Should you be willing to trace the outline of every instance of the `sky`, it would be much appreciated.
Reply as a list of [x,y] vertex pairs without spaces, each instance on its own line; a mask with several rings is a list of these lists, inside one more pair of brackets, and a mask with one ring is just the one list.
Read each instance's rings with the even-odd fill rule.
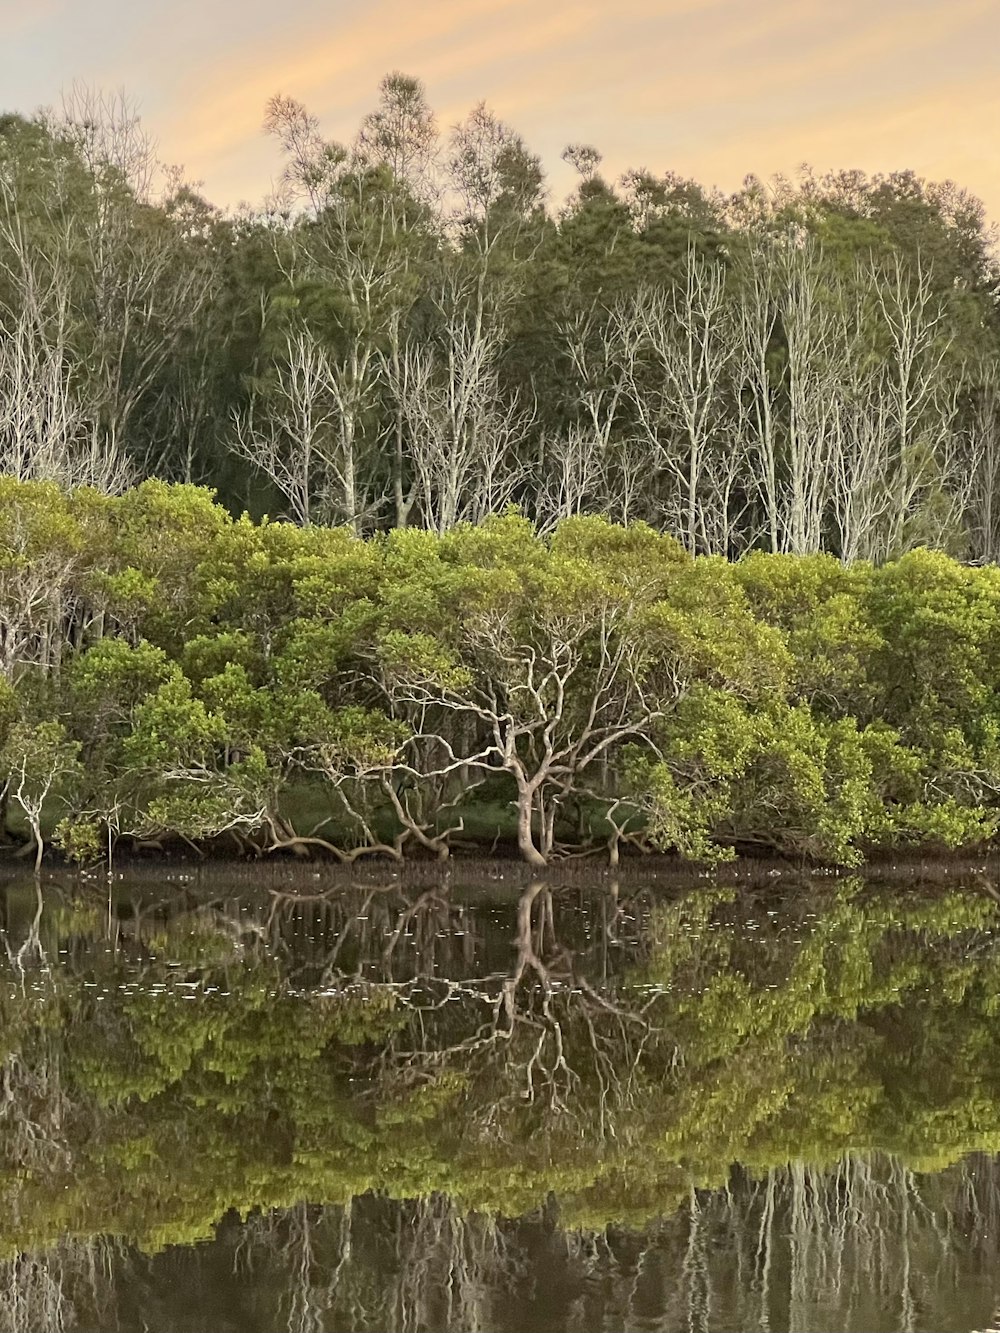
[[1000,220],[1000,0],[614,0],[210,0],[0,0],[0,109],[27,112],[55,102],[74,81],[133,95],[165,161],[180,164],[220,206],[264,199],[280,169],[278,151],[261,131],[264,103],[277,91],[306,103],[330,138],[351,139],[384,74],[396,69],[422,79],[443,128],[451,127],[480,99],[518,131],[548,169],[555,203],[572,182],[560,153],[569,142],[595,144],[610,178],[632,168],[674,172],[731,190],[748,174],[794,173],[800,164],[884,172],[908,167],[931,179],[951,178],[983,198],[990,220]]

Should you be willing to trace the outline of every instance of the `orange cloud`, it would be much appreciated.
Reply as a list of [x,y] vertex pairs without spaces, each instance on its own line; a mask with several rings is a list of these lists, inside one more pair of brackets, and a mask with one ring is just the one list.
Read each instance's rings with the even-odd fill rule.
[[[792,4],[771,7],[766,22],[757,16],[717,32],[704,32],[696,49],[687,49],[685,61],[674,63],[668,32],[645,48],[640,58],[634,50],[614,50],[607,32],[595,49],[582,52],[579,64],[568,61],[550,70],[542,83],[532,73],[516,75],[504,84],[503,103],[509,114],[535,115],[581,89],[587,79],[591,89],[616,90],[613,106],[602,105],[610,128],[626,114],[653,115],[679,110],[708,111],[722,103],[815,85],[820,78],[844,75],[867,68],[881,80],[894,81],[900,60],[911,60],[917,51],[937,52],[943,39],[961,24],[995,10],[995,0],[952,0],[952,5],[906,32],[901,32],[898,15],[877,16],[865,27],[831,38],[821,8]],[[770,61],[746,60],[746,45],[765,34],[773,36],[808,11],[814,14],[813,50],[775,50]],[[893,64],[882,63],[891,55]]]
[[[265,100],[279,88],[307,102],[320,114],[353,107],[360,98],[373,101],[378,78],[390,68],[401,67],[430,83],[435,79],[464,82],[470,87],[469,104],[490,96],[491,90],[474,88],[476,71],[510,61],[507,74],[518,69],[518,62],[569,51],[609,18],[606,4],[563,0],[540,7],[536,0],[447,0],[432,7],[416,7],[404,0],[382,0],[360,17],[319,40],[315,32],[305,32],[283,52],[270,52],[265,59],[253,46],[235,53],[229,61],[213,63],[210,92],[196,97],[172,126],[171,135],[198,156],[225,150],[259,125]],[[654,19],[702,12],[714,4],[710,0],[634,0],[617,11],[619,17]]]
[[1000,114],[1000,93],[993,79],[985,76],[979,83],[959,82],[941,87],[933,98],[921,93],[902,103],[892,98],[872,99],[833,120],[823,114],[802,118],[795,125],[774,126],[763,144],[757,132],[736,129],[719,142],[688,150],[673,163],[678,169],[707,182],[733,189],[748,171],[765,177],[777,172],[792,173],[806,160],[819,170],[854,166],[870,172],[883,172],[910,167],[930,179],[952,179],[979,194],[993,217],[1000,217],[1000,176],[994,128]]
[[212,152],[259,127],[266,99],[279,89],[308,102],[319,93],[323,102],[350,103],[365,93],[373,101],[378,76],[398,63],[396,54],[433,53],[435,46],[461,32],[468,42],[512,9],[528,11],[534,7],[526,0],[453,0],[426,9],[396,0],[369,8],[365,15],[318,41],[315,33],[301,35],[301,47],[263,59],[252,47],[214,69],[211,90],[191,104],[174,128],[198,152]]
[[[260,134],[263,105],[279,89],[306,102],[332,137],[351,137],[362,113],[374,103],[378,78],[399,67],[424,79],[446,127],[482,97],[515,126],[562,178],[556,155],[565,141],[588,138],[606,151],[608,174],[636,165],[680,169],[700,179],[735,185],[747,171],[790,170],[801,160],[874,169],[907,164],[926,174],[950,174],[985,195],[1000,212],[1000,156],[991,141],[992,68],[1000,21],[996,0],[881,0],[838,0],[756,0],[621,0],[616,7],[585,0],[447,0],[421,7],[399,0],[377,0],[362,10],[294,23],[295,9],[309,0],[287,0],[292,12],[280,41],[259,50],[253,39],[190,70],[177,113],[161,131],[169,152],[207,178],[209,195],[263,194],[277,155]],[[941,70],[947,71],[955,94],[941,92]]]
[[57,15],[63,6],[58,0],[36,0],[30,5],[18,7],[16,11],[12,9],[2,17],[2,37],[5,44],[11,46],[15,38],[27,30],[40,28]]

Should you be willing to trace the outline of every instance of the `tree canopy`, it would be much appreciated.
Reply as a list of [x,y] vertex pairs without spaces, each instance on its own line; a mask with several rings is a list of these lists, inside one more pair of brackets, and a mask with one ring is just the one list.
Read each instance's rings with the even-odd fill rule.
[[641,522],[623,528],[595,515],[566,518],[546,534],[514,511],[439,533],[410,527],[362,538],[350,528],[233,517],[202,488],[151,480],[120,495],[0,478],[0,769],[8,838],[29,839],[38,859],[48,838],[83,864],[109,856],[117,844],[180,838],[197,847],[221,840],[238,855],[311,854],[348,862],[363,856],[447,858],[453,849],[502,845],[537,867],[571,854],[661,850],[708,862],[756,847],[848,866],[879,847],[975,848],[992,840],[1000,813],[1000,584],[995,567],[971,568],[923,547],[889,563],[844,565],[831,556],[754,553],[737,562],[688,554],[677,540]]
[[676,537],[690,553],[736,556],[751,549],[884,560],[924,544],[981,562],[998,555],[997,262],[981,204],[955,184],[927,182],[904,170],[874,178],[852,170],[745,184],[729,196],[674,175],[631,170],[618,182],[604,178],[598,149],[578,142],[565,151],[580,180],[562,204],[548,198],[543,164],[517,132],[481,103],[454,127],[441,129],[418,78],[390,73],[350,142],[331,141],[306,106],[275,95],[263,115],[281,161],[278,189],[263,205],[220,211],[177,172],[164,171],[129,99],[76,90],[59,111],[0,118],[0,472],[116,493],[147,477],[211,485],[229,510],[353,526],[360,534],[413,525],[442,531],[515,504],[544,531],[581,512],[645,522]]

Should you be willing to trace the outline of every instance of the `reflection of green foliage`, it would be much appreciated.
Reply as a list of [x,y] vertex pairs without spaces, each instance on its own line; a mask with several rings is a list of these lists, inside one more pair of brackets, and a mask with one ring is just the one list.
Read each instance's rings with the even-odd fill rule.
[[[204,1237],[224,1211],[287,1206],[302,1198],[338,1203],[371,1189],[406,1198],[447,1192],[465,1208],[518,1215],[557,1192],[565,1220],[591,1225],[644,1218],[674,1207],[696,1186],[721,1185],[734,1161],[758,1172],[799,1158],[822,1164],[848,1152],[885,1148],[921,1165],[944,1165],[971,1150],[1000,1147],[1000,1061],[995,1027],[1000,958],[988,932],[996,917],[992,902],[972,896],[874,893],[852,880],[756,907],[723,890],[704,889],[652,910],[644,955],[609,993],[569,987],[544,996],[535,980],[522,980],[498,1035],[490,1036],[494,1001],[469,997],[412,1012],[396,985],[343,978],[320,993],[292,991],[275,956],[208,914],[186,914],[143,933],[141,987],[102,948],[84,969],[56,974],[45,998],[0,987],[5,1052],[26,1069],[49,1068],[57,1048],[63,1106],[59,1133],[71,1150],[42,1171],[18,1170],[11,1139],[0,1165],[0,1191],[7,1206],[3,1248],[38,1243],[63,1231],[124,1233],[154,1247]],[[53,913],[46,928],[67,941],[93,939],[102,921],[97,908],[71,908]],[[539,1075],[539,1037],[557,1031],[570,1075],[551,1100]],[[525,1070],[535,1059],[535,1092],[526,1098]]]
[[[973,964],[950,944],[990,925],[995,911],[985,900],[955,895],[922,901],[869,898],[850,880],[824,899],[815,920],[806,920],[789,904],[780,916],[763,915],[753,934],[741,932],[737,918],[720,930],[719,910],[732,912],[725,896],[707,895],[689,908],[688,901],[660,913],[655,929],[664,946],[655,950],[647,975],[672,991],[671,1011],[686,1073],[668,1092],[669,1107],[656,1113],[666,1127],[663,1143],[673,1160],[688,1161],[700,1185],[722,1183],[728,1162],[739,1161],[761,1169],[798,1156],[827,1162],[847,1150],[889,1146],[914,1151],[913,1108],[900,1095],[900,1075],[911,1055],[906,1045],[898,1046],[886,1028],[902,1013],[917,1013],[922,1031],[929,1031],[939,1014],[953,1015],[969,1006],[972,983],[983,975],[984,962]],[[975,1101],[961,1097],[941,1110],[950,1135],[945,1156],[950,1161],[979,1144],[978,1133],[986,1127]],[[934,1054],[981,1083],[983,1064],[958,1057],[950,1044]],[[949,1094],[943,1081],[925,1087],[919,1074],[924,1105]]]

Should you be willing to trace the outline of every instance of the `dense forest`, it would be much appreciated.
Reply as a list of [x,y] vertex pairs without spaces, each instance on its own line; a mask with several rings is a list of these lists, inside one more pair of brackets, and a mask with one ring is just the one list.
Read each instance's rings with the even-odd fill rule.
[[243,853],[446,855],[464,845],[515,848],[533,866],[576,852],[666,849],[706,861],[752,846],[849,863],[881,845],[975,846],[992,838],[1000,812],[1000,576],[992,566],[1000,537],[997,269],[980,204],[952,185],[851,173],[709,193],[690,181],[635,172],[611,186],[592,147],[567,148],[580,183],[561,209],[548,207],[541,163],[484,105],[442,136],[417,80],[391,74],[351,145],[330,142],[300,104],[275,96],[265,118],[283,153],[283,175],[267,205],[223,213],[162,167],[129,102],[76,91],[58,112],[0,119],[0,752],[4,829],[41,855],[47,836],[78,860],[110,855],[118,838],[218,840]]
[[565,151],[580,181],[561,207],[549,201],[541,161],[483,105],[442,134],[418,80],[390,74],[350,144],[328,141],[307,109],[280,95],[266,107],[266,126],[282,156],[281,180],[264,206],[216,209],[177,171],[164,171],[129,102],[76,90],[58,112],[0,118],[0,470],[15,477],[118,491],[147,476],[210,485],[229,509],[372,531],[413,526],[441,531],[515,505],[543,532],[581,512],[647,522],[674,535],[690,553],[737,556],[750,549],[883,560],[925,544],[977,562],[994,559],[1000,540],[997,267],[980,203],[952,184],[929,184],[906,172],[872,179],[856,171],[763,184],[751,178],[732,196],[640,170],[608,183],[597,150],[577,143]]

